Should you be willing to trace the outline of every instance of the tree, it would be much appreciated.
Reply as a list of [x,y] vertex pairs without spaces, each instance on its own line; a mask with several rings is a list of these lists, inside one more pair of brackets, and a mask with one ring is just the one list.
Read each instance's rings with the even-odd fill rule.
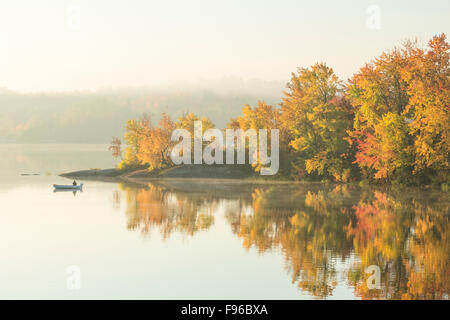
[[[202,136],[208,129],[212,129],[215,127],[211,120],[206,117],[202,117],[198,116],[191,112],[183,115],[184,116],[180,117],[176,123],[176,129],[183,129],[187,130],[190,134],[191,138],[191,161],[194,161],[194,153],[196,149],[194,145],[195,131],[195,123],[200,120],[201,124],[201,133],[199,132]],[[201,147],[202,155],[204,149],[208,143],[207,141],[202,141],[202,145]]]
[[112,137],[112,139],[109,147],[108,148],[108,149],[112,154],[113,157],[116,158],[122,157],[121,143],[122,143],[120,139],[116,137]]
[[[259,129],[266,129],[268,134],[267,142],[268,154],[271,153],[271,134],[268,133],[273,129],[279,129],[279,124],[280,112],[279,108],[275,108],[271,105],[266,104],[262,101],[258,101],[257,106],[253,107],[247,104],[246,104],[242,110],[242,115],[230,121],[227,127],[234,130],[239,129],[245,131],[249,129],[254,129],[256,133],[256,137],[260,142]],[[259,172],[264,165],[260,161],[258,151],[253,155],[257,161],[253,165],[255,171]],[[279,138],[279,149],[284,150],[283,146],[284,136],[282,133]],[[249,151],[248,144],[245,140],[246,150],[247,155]]]
[[[379,122],[374,125],[372,133],[368,130],[363,132],[355,130],[354,135],[359,137],[358,144],[358,150],[355,161],[361,165],[368,167],[374,170],[374,179],[388,179],[394,176],[395,173],[405,168],[408,164],[412,163],[413,158],[409,151],[411,143],[411,139],[408,133],[408,126],[403,117],[394,113],[388,112],[382,118]],[[409,170],[406,174],[409,174]]]
[[207,130],[215,127],[213,123],[208,118],[204,117],[200,117],[191,112],[191,113],[184,114],[182,117],[178,118],[178,120],[176,123],[176,127],[180,129],[185,129],[190,132],[190,133],[193,138],[194,134],[194,125],[195,121],[201,121],[202,123],[202,134]]
[[435,171],[439,176],[444,177],[449,172],[450,152],[450,84],[449,51],[450,47],[446,40],[445,34],[434,36],[429,42],[427,51],[412,47],[408,63],[402,70],[402,79],[408,83],[407,92],[410,98],[405,113],[414,120],[409,123],[410,133],[415,136],[414,145],[415,158],[414,165],[414,173],[419,172],[429,168]]
[[282,103],[281,118],[281,124],[289,133],[289,144],[295,152],[292,156],[293,165],[300,177],[304,175],[305,171],[309,174],[314,173],[319,176],[332,177],[338,181],[347,181],[349,177],[351,164],[351,144],[346,140],[347,130],[351,128],[352,118],[352,111],[344,95],[341,94],[341,83],[331,68],[323,64],[316,64],[309,68],[300,68],[297,75],[293,73]]
[[354,129],[351,134],[357,146],[356,161],[363,171],[366,177],[370,178],[391,180],[403,170],[407,170],[406,174],[410,175],[410,168],[412,161],[409,148],[412,142],[408,134],[407,119],[404,112],[408,103],[407,84],[403,79],[401,74],[408,61],[409,51],[396,48],[389,52],[385,52],[379,57],[367,64],[350,80],[350,84],[347,88],[351,102],[355,109]]
[[356,161],[368,178],[407,181],[411,182],[437,175],[442,180],[448,179],[450,144],[450,124],[449,47],[444,34],[433,38],[429,43],[429,50],[419,49],[415,42],[407,42],[401,49],[397,48],[389,52],[384,53],[361,69],[351,80],[347,90],[355,111],[354,130],[350,133],[357,146]]
[[163,113],[160,121],[157,127],[148,126],[143,129],[140,140],[140,151],[137,155],[138,160],[142,163],[147,164],[150,171],[156,169],[167,167],[171,165],[170,155],[171,149],[174,144],[171,140],[171,135],[176,126],[167,114]]
[[127,144],[123,160],[119,163],[118,168],[124,170],[122,169],[134,168],[141,165],[138,155],[140,151],[140,145],[143,132],[149,127],[150,123],[150,119],[145,114],[141,119],[137,120],[136,119],[128,120],[126,126],[126,131],[124,135],[124,139]]

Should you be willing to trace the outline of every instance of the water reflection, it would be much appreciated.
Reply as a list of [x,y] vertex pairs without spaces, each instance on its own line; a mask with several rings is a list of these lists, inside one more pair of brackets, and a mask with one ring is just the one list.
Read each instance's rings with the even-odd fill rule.
[[82,192],[82,190],[78,190],[62,189],[55,189],[54,188],[53,193],[59,193],[63,192],[61,193],[69,192],[73,193],[74,198],[75,197],[77,193],[78,192]]
[[[294,185],[206,184],[194,182],[186,183],[167,182],[136,186],[121,184],[126,206],[127,228],[147,234],[157,230],[166,239],[176,232],[189,236],[209,229],[214,223],[215,215],[224,214],[233,234],[240,239],[244,250],[254,247],[263,255],[277,250],[284,255],[286,269],[295,285],[302,291],[321,298],[332,296],[338,284],[345,283],[353,288],[355,296],[367,299],[448,299],[450,285],[449,280],[449,208],[448,193],[410,189],[392,190],[374,190],[348,186]],[[377,265],[381,271],[381,290],[369,289],[366,283],[369,275],[363,271],[370,265]],[[116,194],[112,197],[116,207],[120,197]],[[345,266],[344,278],[339,276],[341,266]]]
[[174,232],[180,232],[191,236],[199,231],[207,229],[211,226],[214,221],[213,212],[217,207],[218,202],[210,198],[199,196],[188,196],[181,194],[171,192],[163,188],[154,185],[150,185],[146,188],[131,188],[120,185],[126,192],[126,200],[127,206],[125,211],[127,218],[127,228],[133,230],[139,230],[145,234],[149,233],[152,228],[159,229],[164,238],[168,237]]

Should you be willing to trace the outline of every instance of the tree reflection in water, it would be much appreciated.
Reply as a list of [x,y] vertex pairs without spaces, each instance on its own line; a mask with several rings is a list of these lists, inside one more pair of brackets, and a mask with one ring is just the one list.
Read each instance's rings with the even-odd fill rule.
[[[292,278],[292,282],[304,291],[321,298],[331,296],[339,281],[337,265],[346,265],[345,282],[354,288],[355,295],[365,299],[448,299],[449,289],[449,210],[448,193],[410,189],[374,190],[345,185],[317,185],[283,184],[277,185],[225,184],[213,185],[196,183],[172,185],[148,184],[145,188],[125,185],[120,186],[125,193],[127,222],[127,228],[147,234],[153,229],[159,230],[164,239],[177,232],[190,236],[209,228],[214,222],[214,214],[220,206],[225,207],[225,219],[246,250],[254,246],[263,255],[266,251],[280,250],[285,258],[286,268]],[[370,265],[377,265],[381,271],[381,290],[369,289],[366,283],[369,275],[363,271]]]
[[140,229],[145,235],[153,228],[159,229],[164,238],[168,237],[174,232],[181,232],[191,236],[199,231],[208,229],[213,224],[214,220],[213,212],[217,206],[218,200],[199,197],[195,197],[174,193],[160,187],[154,185],[150,185],[145,188],[131,188],[121,185],[121,188],[125,191],[126,201],[127,228],[133,230]]

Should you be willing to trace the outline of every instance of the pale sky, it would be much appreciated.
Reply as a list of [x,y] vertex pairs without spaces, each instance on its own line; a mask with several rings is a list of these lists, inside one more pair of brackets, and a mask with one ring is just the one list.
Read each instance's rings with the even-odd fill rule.
[[[35,91],[95,90],[103,87],[160,85],[164,83],[185,82],[236,76],[246,79],[279,80],[288,81],[291,73],[299,67],[306,67],[316,62],[325,61],[344,80],[358,70],[367,61],[406,39],[418,37],[424,44],[435,34],[444,32],[450,36],[450,0],[411,1],[351,0],[342,1],[260,0],[117,0],[0,0],[0,87],[26,92]],[[367,23],[369,15],[366,11],[370,5],[377,5],[380,10],[380,29],[368,28]]]

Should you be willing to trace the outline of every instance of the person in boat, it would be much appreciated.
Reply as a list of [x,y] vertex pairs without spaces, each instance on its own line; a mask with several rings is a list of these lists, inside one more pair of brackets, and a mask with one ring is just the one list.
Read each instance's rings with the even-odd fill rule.
[[74,185],[72,186],[77,186],[77,182],[74,180],[72,184]]

